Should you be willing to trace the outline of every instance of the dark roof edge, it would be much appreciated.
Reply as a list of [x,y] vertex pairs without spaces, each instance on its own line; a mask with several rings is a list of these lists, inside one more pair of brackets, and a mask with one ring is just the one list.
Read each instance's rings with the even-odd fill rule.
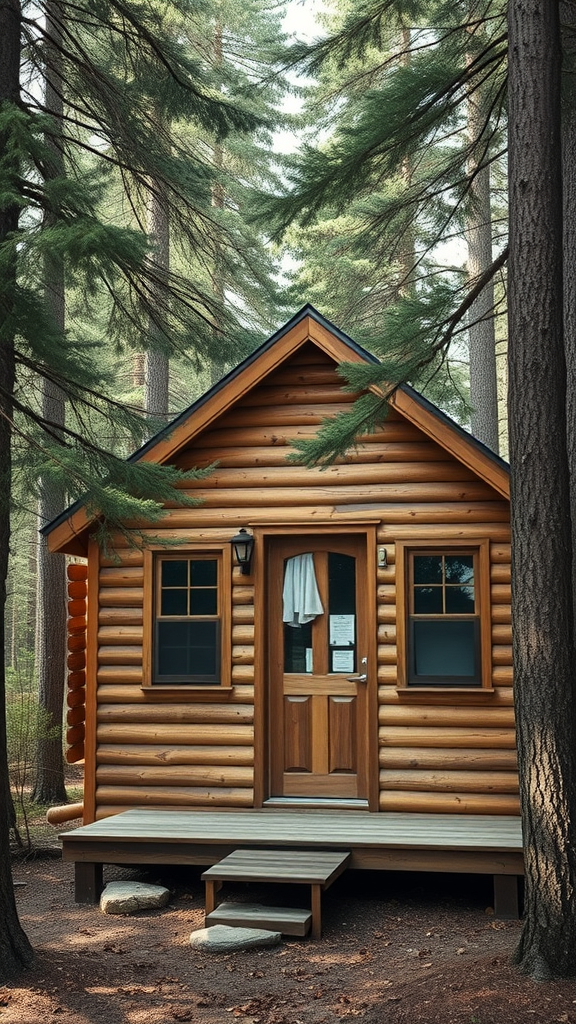
[[305,304],[291,319],[251,353],[235,367],[228,372],[174,419],[154,435],[140,448],[128,457],[126,461],[136,461],[151,448],[155,446],[159,441],[168,436],[195,411],[200,408],[224,387],[241,373],[308,315],[367,360],[377,364],[378,360],[325,318],[310,304]]
[[[229,371],[218,381],[166,425],[157,432],[137,450],[127,457],[126,461],[130,462],[137,461],[160,441],[169,435],[195,411],[201,407],[246,368],[255,361],[308,315],[368,361],[379,362],[374,356],[355,342],[347,335],[337,328],[308,302],[287,322],[236,366]],[[48,534],[82,506],[84,500],[80,498],[49,523],[40,528],[39,533],[44,536]]]
[[[137,461],[161,440],[169,435],[195,411],[201,407],[231,381],[235,378],[306,317],[310,317],[368,362],[377,364],[379,360],[326,318],[311,304],[307,303],[284,325],[280,328],[241,362],[227,373],[174,419],[155,434],[143,445],[128,457],[126,461]],[[397,386],[418,404],[429,411],[493,461],[497,465],[509,472],[508,463],[411,386],[406,384]],[[49,523],[39,529],[40,534],[45,536],[58,526],[83,505],[83,499],[80,498]]]
[[397,388],[405,393],[418,404],[432,413],[440,420],[457,433],[480,452],[488,457],[497,465],[509,473],[510,469],[509,463],[466,429],[459,424],[451,417],[410,385],[402,384]]

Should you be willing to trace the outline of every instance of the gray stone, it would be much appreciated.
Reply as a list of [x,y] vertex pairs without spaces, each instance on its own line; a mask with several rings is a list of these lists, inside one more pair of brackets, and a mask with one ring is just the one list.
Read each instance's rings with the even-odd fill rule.
[[111,915],[117,914],[121,915],[132,914],[144,910],[154,909],[165,906],[168,902],[170,897],[170,891],[165,887],[134,881],[120,881],[107,884],[101,896],[100,903],[100,909],[103,913]]
[[211,927],[198,930],[192,933],[190,937],[190,944],[194,948],[209,952],[226,952],[252,948],[273,946],[279,944],[281,940],[281,932],[254,928],[232,927],[221,925],[215,925]]

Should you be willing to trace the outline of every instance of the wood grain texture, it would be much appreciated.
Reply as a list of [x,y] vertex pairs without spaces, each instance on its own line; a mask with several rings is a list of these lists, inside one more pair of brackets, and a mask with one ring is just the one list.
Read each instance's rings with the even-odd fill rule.
[[200,745],[154,744],[110,744],[100,743],[97,753],[97,763],[115,765],[209,765],[224,766],[235,765],[249,767],[253,764],[254,752],[251,746]]
[[201,745],[239,745],[252,747],[254,740],[253,730],[251,726],[237,725],[205,724],[183,725],[177,722],[170,724],[153,724],[145,721],[139,724],[137,729],[130,725],[114,723],[97,726],[98,743],[123,744],[148,744]]
[[118,804],[130,807],[139,805],[159,807],[172,806],[177,807],[196,807],[211,806],[234,807],[251,807],[253,802],[253,791],[249,788],[238,788],[211,786],[157,786],[146,788],[139,786],[99,786],[96,790],[96,800],[98,805],[103,803],[111,805]]
[[240,847],[274,847],[278,844],[283,847],[329,848],[340,845],[351,848],[370,845],[403,848],[417,845],[427,849],[496,850],[515,852],[522,850],[521,822],[516,815],[503,820],[489,816],[454,819],[449,815],[423,814],[412,815],[398,814],[384,817],[352,811],[345,813],[303,809],[292,811],[262,810],[221,815],[208,812],[184,812],[156,809],[137,809],[67,832],[61,837],[68,849],[112,838],[117,843],[163,838],[167,842],[188,838],[192,841],[221,842],[237,842]]
[[424,793],[391,791],[381,791],[379,808],[383,812],[397,812],[413,814],[422,813],[431,813],[455,815],[509,816],[520,814],[519,798],[512,794],[454,793],[449,794],[428,792]]
[[186,764],[182,765],[171,764],[167,765],[119,765],[99,764],[96,773],[97,785],[128,786],[137,786],[142,787],[143,792],[152,793],[157,786],[180,786],[253,787],[253,770],[251,766]]

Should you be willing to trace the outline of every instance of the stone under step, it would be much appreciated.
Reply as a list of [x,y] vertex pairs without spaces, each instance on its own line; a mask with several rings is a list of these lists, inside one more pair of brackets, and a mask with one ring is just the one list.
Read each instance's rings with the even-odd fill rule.
[[300,936],[306,936],[311,927],[312,915],[311,911],[306,909],[274,907],[251,904],[224,902],[206,916],[206,926],[227,925],[233,927],[248,927],[257,928],[280,932],[285,935]]

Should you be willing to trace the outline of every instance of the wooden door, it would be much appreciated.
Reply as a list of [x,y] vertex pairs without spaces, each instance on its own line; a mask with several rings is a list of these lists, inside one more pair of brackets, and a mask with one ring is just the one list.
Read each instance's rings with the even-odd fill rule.
[[[365,534],[340,535],[336,534],[295,538],[275,538],[271,541],[268,566],[269,576],[269,678],[270,682],[269,727],[270,797],[297,800],[367,801],[368,797],[368,648],[367,639],[371,616],[366,595],[367,556]],[[295,626],[283,622],[283,588],[288,559],[312,552],[316,581],[323,611],[310,622]]]

